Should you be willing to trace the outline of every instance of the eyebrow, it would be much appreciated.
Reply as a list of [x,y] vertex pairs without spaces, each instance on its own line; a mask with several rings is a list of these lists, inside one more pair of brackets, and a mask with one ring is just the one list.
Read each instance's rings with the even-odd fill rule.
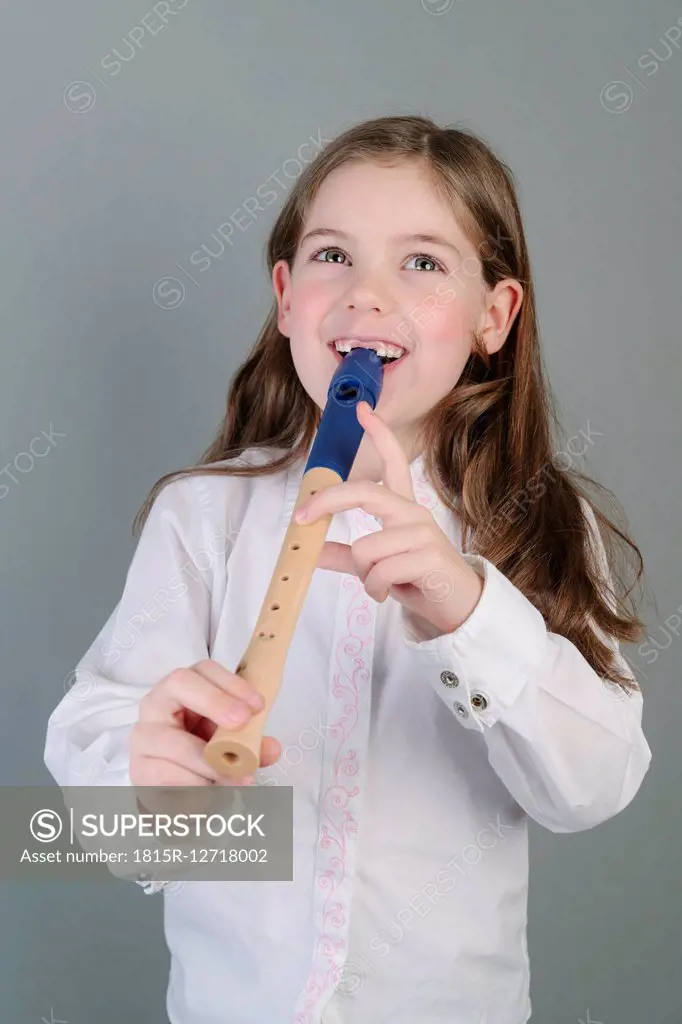
[[[419,242],[427,244],[433,244],[446,247],[452,249],[457,255],[461,257],[459,249],[451,242],[441,236],[423,233],[410,233],[393,236],[391,240],[395,242]],[[353,237],[340,229],[324,228],[317,228],[306,233],[300,240],[300,245],[312,238],[320,236],[328,236],[332,235],[350,241]]]

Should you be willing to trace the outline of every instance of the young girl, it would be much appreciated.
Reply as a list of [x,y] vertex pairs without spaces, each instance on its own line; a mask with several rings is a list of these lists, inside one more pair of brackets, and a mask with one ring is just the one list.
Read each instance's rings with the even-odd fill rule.
[[166,1009],[173,1024],[522,1024],[531,1013],[526,930],[529,816],[556,834],[591,828],[624,810],[639,789],[652,757],[641,726],[642,697],[617,644],[638,639],[643,624],[616,596],[597,520],[639,557],[638,547],[591,503],[579,485],[580,475],[553,450],[550,394],[542,370],[531,268],[511,172],[475,134],[407,116],[379,118],[347,130],[306,167],[276,221],[267,248],[275,301],[257,342],[231,384],[226,419],[199,464],[161,478],[138,515],[143,527],[119,603],[76,669],[77,692],[67,694],[48,720],[45,763],[59,785],[207,785],[220,781],[202,753],[218,724],[239,727],[261,708],[259,695],[233,672],[251,637],[298,496],[300,482],[341,351],[364,344],[401,358],[386,366],[378,409],[356,406],[365,433],[348,480],[309,499],[309,522],[331,511],[332,522],[293,637],[281,688],[269,717],[255,784],[292,786],[294,802],[294,882],[260,883],[188,882],[164,895],[165,928],[172,959]]

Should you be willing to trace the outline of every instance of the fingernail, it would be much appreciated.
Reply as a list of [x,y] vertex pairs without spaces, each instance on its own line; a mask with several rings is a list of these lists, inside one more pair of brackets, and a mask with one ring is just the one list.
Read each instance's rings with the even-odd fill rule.
[[305,521],[307,517],[307,509],[303,508],[299,508],[294,514],[294,518],[296,522],[301,523]]
[[251,707],[258,711],[262,710],[265,703],[263,695],[257,691],[248,695],[247,699]]

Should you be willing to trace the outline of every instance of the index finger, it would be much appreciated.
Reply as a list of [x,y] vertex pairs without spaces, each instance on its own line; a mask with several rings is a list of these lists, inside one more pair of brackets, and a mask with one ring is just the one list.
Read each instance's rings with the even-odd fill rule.
[[172,672],[140,700],[139,721],[144,722],[163,722],[180,726],[175,715],[186,709],[209,719],[219,725],[231,728],[239,728],[264,706],[262,695],[250,696],[245,690],[245,681],[217,665],[202,662],[192,668],[180,668]]
[[364,399],[357,406],[357,415],[359,421],[370,438],[382,461],[384,467],[383,482],[391,491],[414,502],[415,497],[409,463],[396,436],[385,421]]

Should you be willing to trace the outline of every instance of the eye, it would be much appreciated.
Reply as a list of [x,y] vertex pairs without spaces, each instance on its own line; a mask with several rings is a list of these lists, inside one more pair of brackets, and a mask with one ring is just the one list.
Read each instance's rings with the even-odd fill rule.
[[431,264],[434,269],[438,269],[444,271],[445,268],[437,261],[431,257],[423,254],[419,254],[409,258],[410,260],[413,259],[420,261],[424,261]]
[[[310,262],[342,263],[343,259],[350,259],[349,255],[339,248],[331,247],[319,249],[311,254],[308,260]],[[420,272],[438,270],[445,272],[444,266],[438,261],[431,257],[424,254],[417,254],[408,258],[412,260],[424,261],[432,266],[424,268],[414,268],[420,270]],[[319,257],[328,255],[329,253],[341,258],[327,258],[320,260]]]
[[[316,261],[320,255],[328,253],[333,253],[341,255],[343,257],[347,255],[342,250],[335,248],[331,248],[326,248],[320,249],[309,256],[309,262]],[[328,260],[326,259],[319,262],[330,262],[335,263],[341,261],[335,260]]]

